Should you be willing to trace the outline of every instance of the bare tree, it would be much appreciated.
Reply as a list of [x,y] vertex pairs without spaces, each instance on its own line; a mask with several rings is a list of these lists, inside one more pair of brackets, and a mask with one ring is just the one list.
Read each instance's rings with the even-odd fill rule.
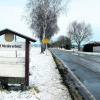
[[[40,40],[42,44],[42,40],[44,40],[46,38],[50,39],[54,34],[55,33],[58,31],[57,20],[57,16],[58,16],[61,9],[61,4],[62,0],[29,0],[27,7],[28,9],[29,14],[28,18],[29,24],[32,30],[34,30],[37,34],[40,39]],[[41,52],[43,51],[42,49]]]
[[80,50],[81,43],[89,40],[92,34],[92,32],[91,25],[89,24],[86,25],[84,22],[77,23],[79,22],[75,21],[69,25],[68,33],[71,40],[72,41],[76,43],[78,47],[78,50]]
[[71,45],[71,42],[69,38],[65,36],[61,36],[58,38],[58,42],[60,42],[60,46],[61,48],[70,49]]
[[54,41],[49,45],[52,47],[58,47],[68,49],[72,48],[71,47],[71,42],[69,38],[65,36],[61,36],[56,40],[58,41]]

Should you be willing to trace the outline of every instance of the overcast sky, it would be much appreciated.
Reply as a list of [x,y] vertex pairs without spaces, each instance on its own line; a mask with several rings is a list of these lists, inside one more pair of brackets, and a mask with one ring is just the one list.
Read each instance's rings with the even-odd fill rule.
[[[92,25],[93,32],[94,36],[93,34],[93,39],[91,40],[95,40],[100,41],[100,11],[99,13],[100,9],[100,0],[71,0],[71,1],[68,6],[68,9],[67,14],[62,14],[58,20],[59,27],[60,29],[59,34],[62,35],[60,34],[66,35],[67,28],[70,22],[75,21],[73,20],[84,21]],[[23,34],[32,36],[32,33],[27,24],[26,24],[24,19],[23,18],[25,10],[25,5],[27,2],[27,0],[0,0],[0,30],[1,30],[5,28],[9,28],[18,32],[23,33]]]
[[100,41],[100,0],[71,0],[71,1],[68,7],[68,11],[67,16],[65,14],[63,17],[63,14],[60,18],[59,23],[60,27],[64,26],[63,29],[62,31],[61,29],[61,33],[65,34],[64,33],[66,32],[65,28],[66,30],[66,25],[67,27],[69,23],[75,20],[80,21],[85,21],[87,23],[91,24],[93,30],[93,34],[94,34],[92,38],[92,40],[95,40]]

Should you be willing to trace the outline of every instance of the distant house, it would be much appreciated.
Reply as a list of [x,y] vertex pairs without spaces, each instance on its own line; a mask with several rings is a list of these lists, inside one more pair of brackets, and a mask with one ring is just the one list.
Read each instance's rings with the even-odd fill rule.
[[85,44],[83,48],[83,51],[88,52],[100,52],[100,42],[93,42],[91,43]]

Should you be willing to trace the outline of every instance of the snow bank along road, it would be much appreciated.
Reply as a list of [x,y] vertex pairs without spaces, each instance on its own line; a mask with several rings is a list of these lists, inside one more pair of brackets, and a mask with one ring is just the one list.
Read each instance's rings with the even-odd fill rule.
[[[83,57],[77,56],[77,54],[73,54],[69,52],[56,49],[51,50],[61,59],[63,60],[63,61],[73,72],[80,80],[87,88],[91,93],[95,96],[96,100],[100,100],[100,74],[99,74],[94,71],[88,68],[90,67],[92,67],[90,66],[88,67],[88,65],[92,65],[95,63],[99,63],[99,64],[96,65],[100,65],[100,64],[98,59],[97,62],[95,60],[87,59]],[[87,63],[86,65],[84,62],[84,61]],[[91,66],[93,67],[95,67],[95,66]]]
[[58,71],[56,67],[55,62],[54,62],[50,52],[48,51],[47,50],[47,55],[45,54],[40,54],[40,48],[37,48],[33,47],[32,49],[31,47],[30,60],[31,60],[30,63],[30,83],[29,81],[31,89],[21,92],[23,91],[9,91],[3,90],[1,91],[0,89],[0,100],[71,100],[70,94],[69,93],[67,89],[63,84],[62,86],[62,81]]

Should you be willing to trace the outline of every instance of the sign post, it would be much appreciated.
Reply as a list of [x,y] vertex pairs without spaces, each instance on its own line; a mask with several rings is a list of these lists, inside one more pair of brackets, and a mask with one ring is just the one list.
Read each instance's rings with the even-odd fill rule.
[[25,81],[27,87],[29,84],[29,45],[30,43],[27,39],[26,42],[25,49],[26,47],[25,52]]

